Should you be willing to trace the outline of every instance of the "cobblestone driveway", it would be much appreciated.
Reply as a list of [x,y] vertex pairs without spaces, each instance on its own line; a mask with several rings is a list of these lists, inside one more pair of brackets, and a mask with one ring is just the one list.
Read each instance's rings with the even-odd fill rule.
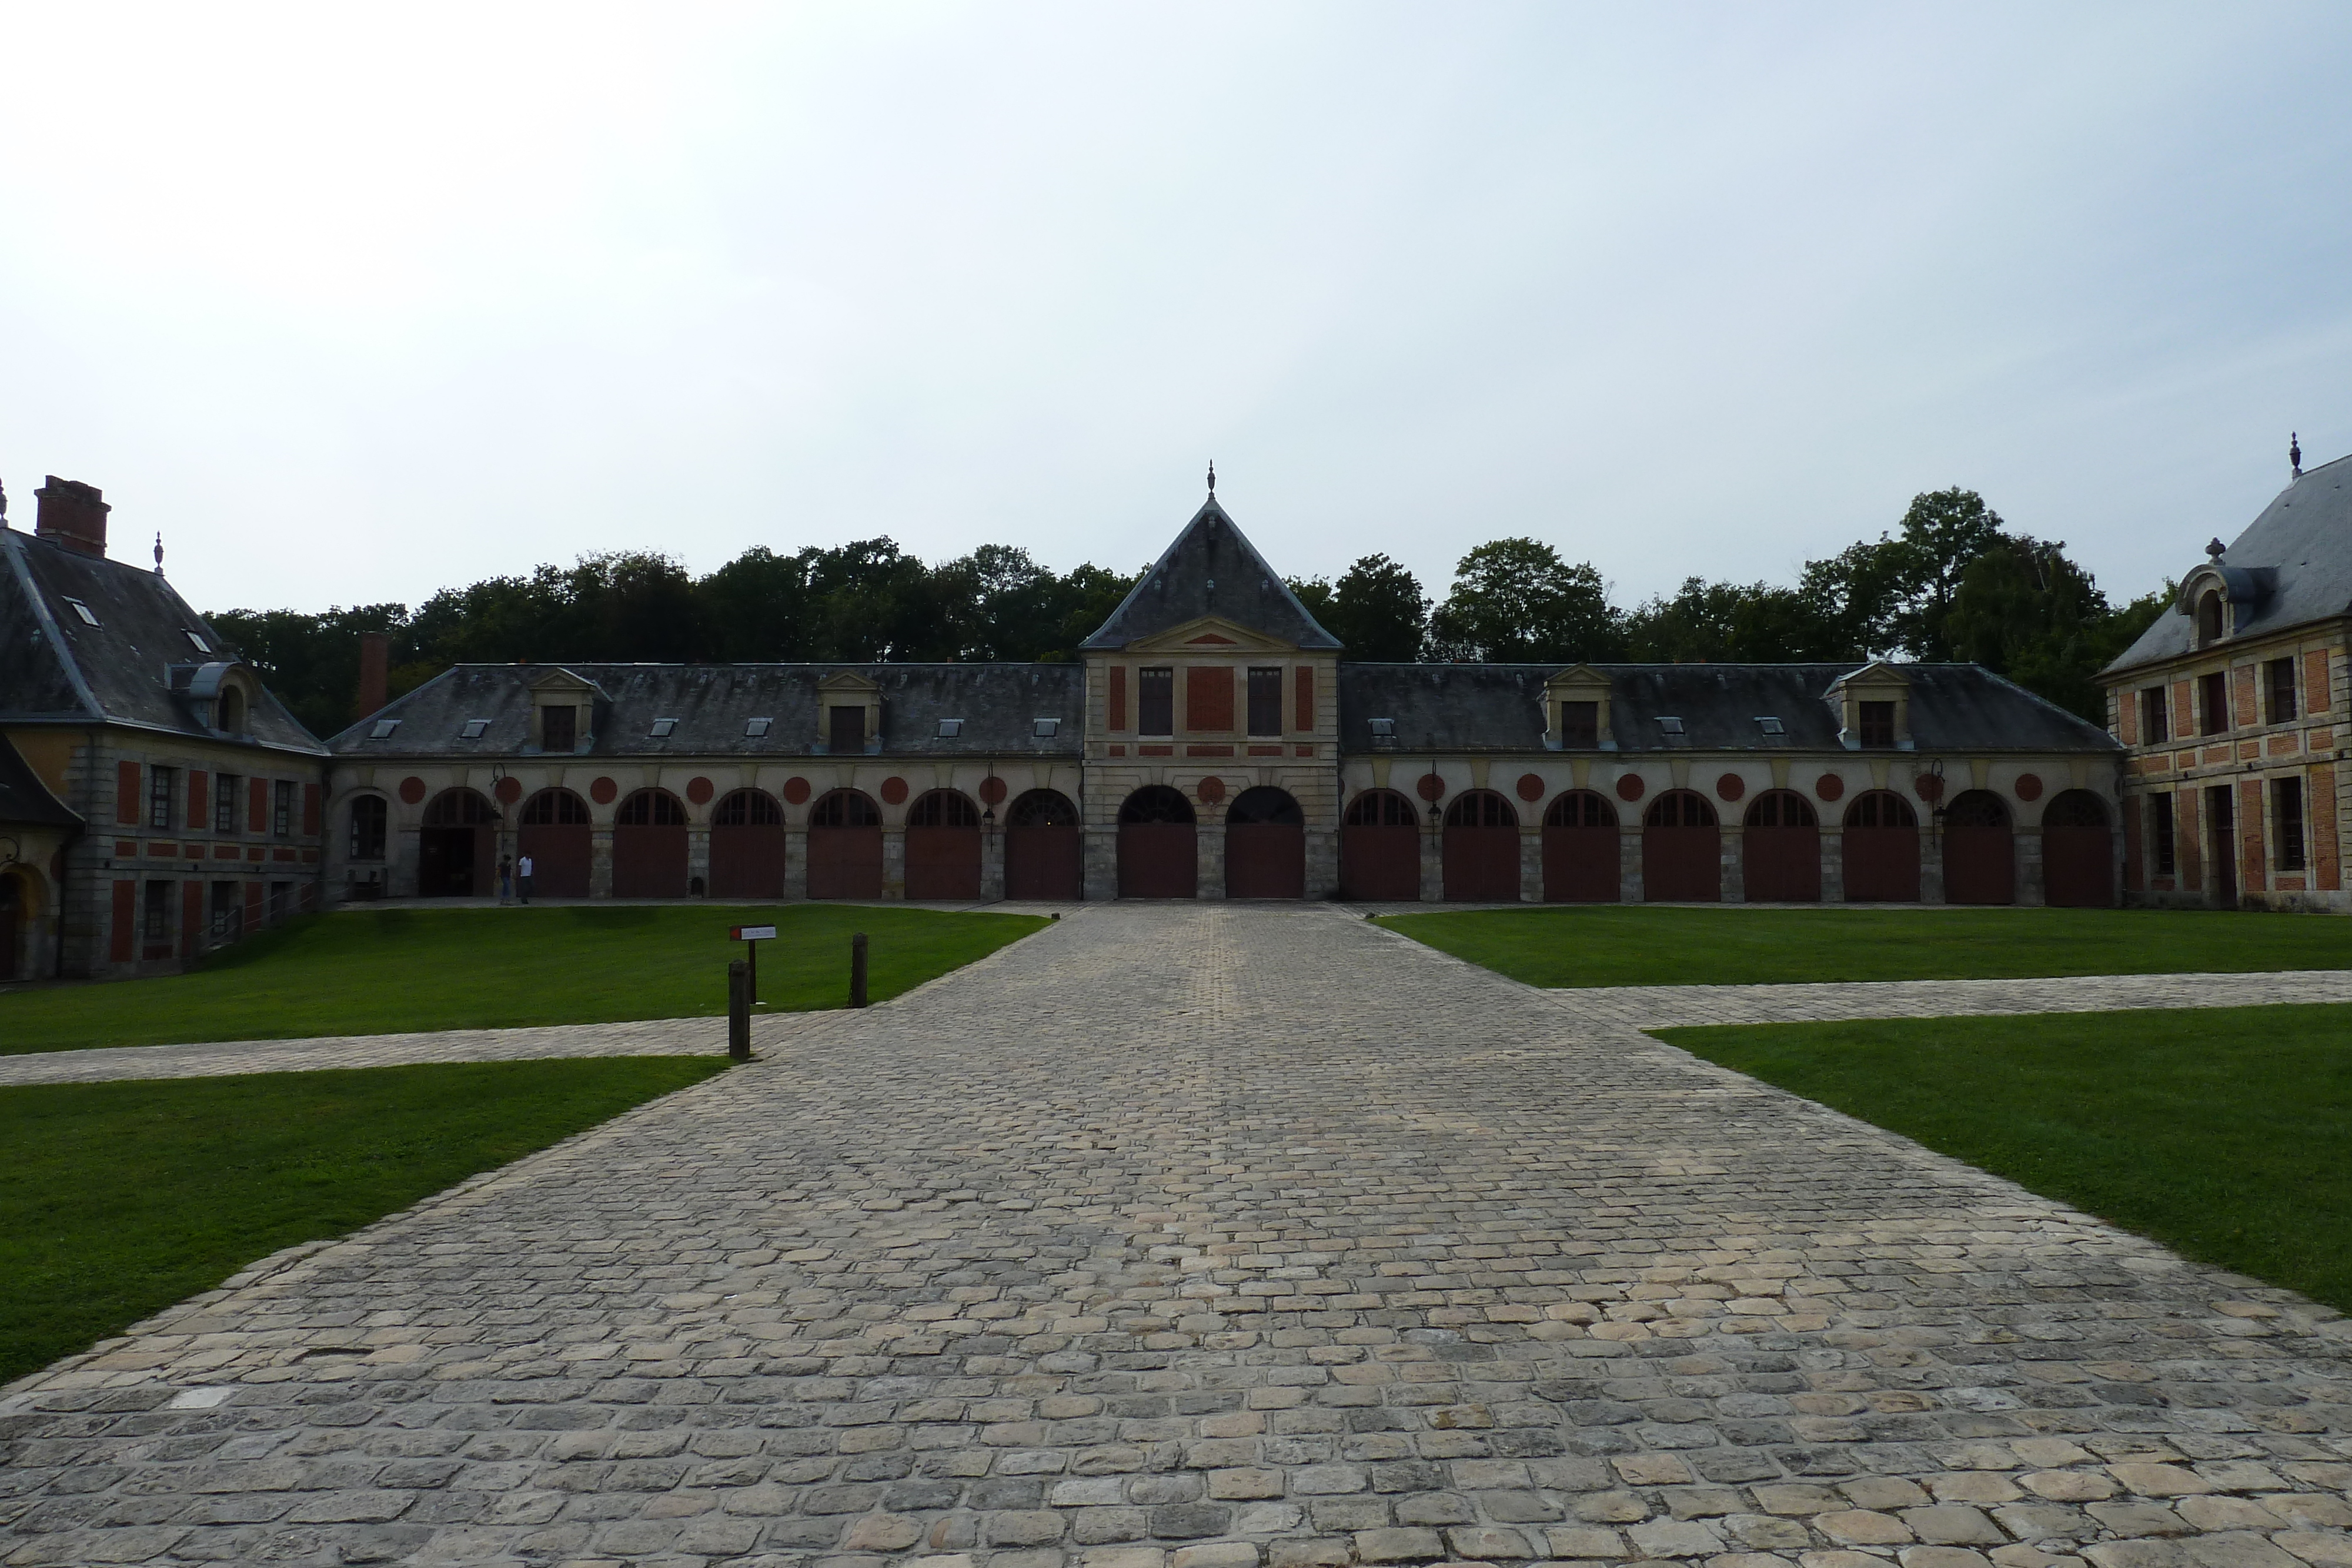
[[2332,1313],[2212,1271],[1594,1016],[1331,912],[1193,906],[1095,908],[887,1008],[814,1020],[762,1062],[724,1075],[170,1313],[0,1402],[0,1561],[866,1563],[940,1556],[940,1568],[1203,1568],[1535,1559],[2027,1568],[2081,1555],[2105,1568],[2352,1568],[2352,1340]]

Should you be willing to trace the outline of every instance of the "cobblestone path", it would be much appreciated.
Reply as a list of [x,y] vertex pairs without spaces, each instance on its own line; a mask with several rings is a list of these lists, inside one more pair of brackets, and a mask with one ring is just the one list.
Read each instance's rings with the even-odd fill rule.
[[2333,1312],[2221,1274],[1527,988],[1336,914],[1196,905],[1096,908],[882,1009],[823,1015],[761,1061],[688,1090],[303,1257],[259,1268],[0,1399],[0,1562],[874,1564],[935,1558],[938,1568],[1310,1568],[1348,1563],[1682,1561],[1727,1568],[2352,1568],[2352,1338]]

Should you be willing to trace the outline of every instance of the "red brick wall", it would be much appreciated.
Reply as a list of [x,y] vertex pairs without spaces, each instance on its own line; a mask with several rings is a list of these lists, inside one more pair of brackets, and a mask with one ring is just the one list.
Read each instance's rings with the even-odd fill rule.
[[2231,673],[2233,725],[2242,727],[2255,727],[2261,722],[2257,698],[2257,668],[2252,664],[2235,668]]
[[268,809],[268,781],[259,778],[248,779],[249,832],[259,833],[267,831],[269,826]]
[[2184,892],[2202,891],[2201,794],[2195,789],[2184,788],[2175,792],[2175,851],[2178,887]]
[[141,766],[135,761],[118,762],[117,805],[117,823],[135,826],[142,819]]
[[1234,728],[1234,673],[1231,665],[1191,666],[1186,673],[1186,727],[1191,733],[1230,732]]
[[2307,653],[2305,656],[2305,713],[2316,716],[2325,716],[2332,707],[2329,670],[2330,656],[2327,651]]
[[2259,892],[2268,884],[2265,849],[2263,786],[2260,779],[2242,779],[2239,781],[2236,806],[2236,828],[2240,848],[2240,893]]
[[2186,679],[2173,683],[2171,710],[2174,720],[2173,729],[2176,738],[2195,734],[2199,720],[2193,702],[2193,685]]
[[2138,714],[2140,700],[2139,692],[2123,688],[2113,694],[2116,718],[2115,730],[2117,738],[2127,747],[2138,744]]
[[2307,835],[2315,888],[2332,891],[2341,886],[2340,857],[2337,832],[2335,769],[2332,764],[2319,764],[2309,770],[2306,785]]
[[208,774],[204,770],[191,769],[188,779],[188,790],[185,825],[189,831],[200,831],[210,826],[208,811]]

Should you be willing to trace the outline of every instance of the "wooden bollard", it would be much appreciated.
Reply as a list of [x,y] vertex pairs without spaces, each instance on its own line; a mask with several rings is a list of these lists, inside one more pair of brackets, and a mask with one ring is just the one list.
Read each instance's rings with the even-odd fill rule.
[[868,936],[863,932],[853,935],[851,946],[850,991],[850,1007],[861,1009],[868,1006]]
[[728,968],[729,999],[729,1056],[734,1061],[745,1061],[751,1059],[751,986],[746,960],[737,959],[730,962]]

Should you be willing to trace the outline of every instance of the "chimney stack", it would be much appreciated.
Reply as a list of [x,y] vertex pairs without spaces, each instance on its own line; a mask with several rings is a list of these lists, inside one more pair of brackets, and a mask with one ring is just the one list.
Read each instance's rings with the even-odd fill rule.
[[63,480],[49,475],[44,486],[35,492],[38,503],[36,536],[101,559],[106,554],[107,516],[110,509],[99,488],[82,482]]
[[388,703],[388,635],[381,632],[363,632],[361,635],[359,672],[357,693],[357,718],[364,718],[382,709]]

